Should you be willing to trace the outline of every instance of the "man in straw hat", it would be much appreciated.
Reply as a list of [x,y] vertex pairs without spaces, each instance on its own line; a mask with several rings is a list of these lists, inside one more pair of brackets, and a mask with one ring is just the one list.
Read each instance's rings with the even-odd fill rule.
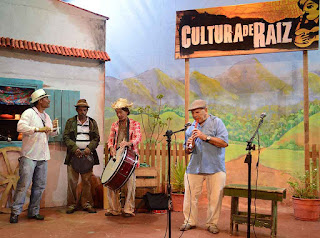
[[18,217],[22,210],[28,188],[32,182],[30,201],[28,208],[28,219],[44,220],[44,216],[39,214],[41,197],[46,185],[47,171],[47,162],[50,158],[50,153],[48,143],[49,135],[54,136],[58,134],[57,129],[58,123],[57,119],[52,122],[49,115],[45,111],[45,109],[50,107],[50,101],[46,92],[42,89],[38,89],[31,94],[31,102],[34,106],[24,111],[17,125],[17,131],[23,134],[22,142],[21,155],[19,159],[19,178],[15,192],[11,209],[10,223],[18,223]]
[[[130,112],[129,108],[132,107],[133,103],[129,103],[127,99],[119,98],[116,102],[112,104],[112,108],[114,109],[119,120],[112,124],[108,141],[108,146],[110,154],[113,158],[116,154],[117,148],[123,149],[127,146],[131,148],[138,154],[138,145],[141,141],[140,123],[128,118]],[[135,216],[134,212],[135,206],[135,183],[136,179],[134,171],[126,183],[127,194],[126,192],[125,204],[123,210],[123,216],[128,217]],[[120,190],[114,191],[108,188],[107,193],[108,201],[108,205],[107,212],[104,214],[107,216],[115,216],[121,214],[120,195]]]
[[100,139],[97,123],[95,120],[87,116],[89,105],[85,99],[80,99],[75,106],[78,114],[75,116],[67,120],[63,136],[63,139],[67,147],[67,153],[65,163],[67,166],[68,188],[67,193],[67,202],[68,208],[66,212],[68,214],[74,213],[77,208],[76,200],[77,202],[76,190],[79,178],[79,174],[81,175],[82,189],[81,196],[79,200],[83,209],[90,213],[96,213],[96,211],[93,207],[93,200],[91,190],[91,183],[92,169],[94,165],[98,165],[99,161],[96,149],[98,147]]
[[187,153],[192,155],[185,174],[185,188],[183,209],[184,217],[184,223],[180,228],[180,230],[188,230],[196,227],[198,206],[197,208],[198,199],[202,190],[203,181],[206,180],[208,199],[208,208],[206,225],[209,232],[214,233],[214,234],[219,232],[217,225],[221,209],[223,192],[226,178],[225,161],[225,149],[228,145],[228,133],[224,124],[221,119],[208,113],[208,109],[204,100],[195,100],[190,106],[189,108],[195,121],[193,123],[186,131],[185,149]]

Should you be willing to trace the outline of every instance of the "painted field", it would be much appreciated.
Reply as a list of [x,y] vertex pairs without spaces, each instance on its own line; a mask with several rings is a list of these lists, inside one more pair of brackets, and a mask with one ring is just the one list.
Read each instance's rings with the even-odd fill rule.
[[273,149],[267,148],[261,153],[260,158],[260,163],[267,167],[272,168],[283,171],[288,173],[293,174],[297,173],[302,174],[304,170],[304,152],[303,150],[299,150],[277,149]]

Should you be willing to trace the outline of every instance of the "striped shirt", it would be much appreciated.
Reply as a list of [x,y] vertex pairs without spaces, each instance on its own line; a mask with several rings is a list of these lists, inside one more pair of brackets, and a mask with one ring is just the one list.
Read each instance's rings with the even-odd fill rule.
[[89,117],[87,117],[85,122],[83,123],[81,123],[81,122],[77,116],[77,129],[76,144],[80,150],[84,150],[90,143],[89,130]]

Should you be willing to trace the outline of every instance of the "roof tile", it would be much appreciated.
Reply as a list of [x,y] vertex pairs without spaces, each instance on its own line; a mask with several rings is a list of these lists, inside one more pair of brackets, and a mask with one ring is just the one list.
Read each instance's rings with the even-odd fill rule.
[[24,45],[22,40],[19,40],[19,47],[20,49],[24,49]]
[[24,49],[30,51],[34,51],[41,52],[49,54],[54,54],[71,57],[80,57],[90,59],[97,59],[103,61],[110,61],[110,58],[106,52],[102,51],[89,50],[85,49],[76,48],[72,48],[61,46],[44,44],[36,42],[30,41],[13,39],[8,37],[0,37],[0,47],[9,47],[19,49]]

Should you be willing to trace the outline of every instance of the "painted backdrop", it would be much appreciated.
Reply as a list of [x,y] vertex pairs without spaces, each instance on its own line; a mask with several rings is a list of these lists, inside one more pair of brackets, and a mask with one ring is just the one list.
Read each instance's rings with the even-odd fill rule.
[[[258,185],[285,186],[290,174],[303,171],[304,166],[303,135],[303,105],[302,52],[283,53],[231,56],[195,59],[190,59],[190,101],[199,98],[207,100],[209,104],[209,111],[223,120],[229,132],[230,145],[226,150],[227,172],[228,183],[235,182],[246,183],[247,167],[243,164],[246,145],[246,141],[250,139],[258,123],[260,114],[266,112],[266,117],[259,133],[261,147]],[[84,2],[82,6],[111,17],[107,22],[107,50],[112,60],[106,67],[106,100],[105,117],[106,121],[105,136],[107,138],[112,121],[117,120],[110,106],[118,97],[125,97],[134,102],[135,107],[131,117],[141,122],[141,109],[147,106],[156,107],[161,100],[160,116],[166,122],[170,122],[169,129],[181,129],[184,124],[184,60],[174,60],[175,44],[176,11],[251,3],[264,1],[226,0],[222,1],[162,0],[151,1],[143,0],[132,1],[124,0],[120,2],[108,0],[106,1],[92,1],[96,5],[89,5]],[[319,143],[320,133],[320,66],[320,57],[319,50],[309,51],[310,134],[310,144]],[[178,135],[177,141],[183,141],[183,135]],[[158,99],[157,95],[163,95],[162,100]],[[255,159],[258,153],[254,152]]]

